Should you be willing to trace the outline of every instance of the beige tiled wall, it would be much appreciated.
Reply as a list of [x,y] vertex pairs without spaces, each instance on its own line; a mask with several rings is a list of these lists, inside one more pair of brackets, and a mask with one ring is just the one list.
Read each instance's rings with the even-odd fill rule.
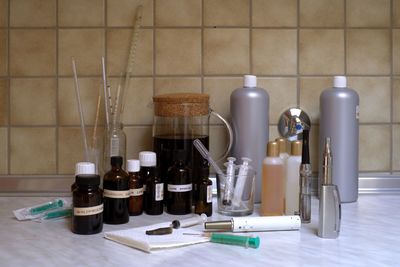
[[[312,119],[311,143],[313,164],[316,171],[319,112],[318,96],[323,89],[330,86],[332,75],[348,75],[349,84],[360,94],[360,170],[364,172],[400,172],[400,0],[141,0],[0,0],[0,175],[56,174],[72,174],[74,163],[83,159],[82,142],[72,76],[71,57],[76,58],[88,135],[92,134],[98,93],[101,88],[101,56],[105,56],[111,85],[114,90],[125,67],[129,48],[135,10],[139,4],[143,4],[143,24],[138,41],[136,63],[126,97],[126,104],[123,120],[128,141],[127,156],[134,159],[140,150],[151,149],[152,95],[170,92],[204,92],[211,95],[211,106],[225,117],[229,117],[229,95],[236,88],[241,86],[243,74],[253,73],[259,76],[259,85],[270,93],[270,137],[278,136],[276,125],[280,115],[286,108],[298,105],[306,110]],[[225,129],[219,121],[212,117],[210,131],[212,153],[222,154],[226,143]]]

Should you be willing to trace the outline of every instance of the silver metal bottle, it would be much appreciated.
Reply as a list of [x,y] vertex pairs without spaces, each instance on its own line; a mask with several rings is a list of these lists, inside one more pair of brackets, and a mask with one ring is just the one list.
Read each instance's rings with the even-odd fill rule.
[[336,185],[332,184],[332,155],[330,147],[330,139],[328,136],[326,139],[324,152],[323,157],[323,166],[322,164],[323,177],[320,194],[319,209],[319,215],[318,236],[322,238],[338,238],[340,231],[341,209],[339,190]]
[[230,98],[230,108],[231,120],[234,133],[234,138],[232,150],[232,156],[238,158],[249,157],[252,161],[252,166],[256,169],[255,196],[255,202],[261,202],[261,188],[262,162],[266,155],[266,148],[269,138],[269,95],[263,88],[257,88],[256,76],[250,75],[244,75],[244,87],[233,91]]
[[318,193],[320,193],[323,172],[322,171],[323,154],[324,144],[326,137],[330,137],[332,150],[334,151],[333,157],[334,167],[333,165],[332,176],[333,184],[337,185],[341,195],[341,202],[353,202],[357,201],[358,195],[358,157],[359,135],[359,97],[356,91],[350,88],[347,88],[346,77],[342,76],[334,76],[334,88],[325,89],[320,96],[320,110],[319,159]]

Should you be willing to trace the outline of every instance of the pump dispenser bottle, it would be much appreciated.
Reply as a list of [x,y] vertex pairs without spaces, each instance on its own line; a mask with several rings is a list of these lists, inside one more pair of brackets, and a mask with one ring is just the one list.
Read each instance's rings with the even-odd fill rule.
[[277,216],[284,215],[285,209],[285,188],[284,171],[284,167],[283,160],[279,156],[279,148],[277,142],[269,142],[267,149],[267,157],[263,160],[262,185],[262,189],[260,215],[265,216]]
[[[269,138],[269,97],[267,92],[263,89],[257,87],[257,80],[256,76],[250,75],[244,75],[244,87],[236,89],[231,95],[230,100],[230,110],[232,126],[234,131],[234,140],[232,148],[232,157],[239,159],[246,157],[252,159],[252,164],[256,171],[255,189],[255,202],[260,202],[261,198],[261,189],[262,163],[265,156],[265,151]],[[241,164],[240,161],[235,164]]]
[[322,179],[322,168],[324,143],[326,138],[330,136],[333,155],[332,177],[333,183],[337,185],[341,195],[341,202],[355,202],[358,197],[358,151],[359,141],[359,97],[356,91],[347,87],[346,76],[334,76],[334,86],[323,91],[320,97],[320,124],[319,145],[320,149],[319,164],[318,192],[320,191]]
[[285,213],[287,215],[295,215],[299,214],[299,197],[300,187],[299,183],[300,179],[299,171],[301,162],[302,145],[301,141],[296,140],[291,143],[291,155],[288,157],[286,167],[286,190]]

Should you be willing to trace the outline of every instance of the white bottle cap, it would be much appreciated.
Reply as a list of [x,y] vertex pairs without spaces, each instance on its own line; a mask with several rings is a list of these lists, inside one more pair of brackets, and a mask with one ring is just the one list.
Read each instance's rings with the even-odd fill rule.
[[156,154],[155,152],[147,151],[143,151],[139,153],[140,166],[149,167],[156,166]]
[[346,88],[347,86],[347,81],[346,76],[334,76],[334,87],[337,88]]
[[79,175],[92,174],[96,174],[95,165],[94,163],[88,162],[77,162],[75,168],[75,176]]
[[136,159],[129,159],[131,160],[127,160],[126,168],[128,169],[125,169],[129,172],[138,172],[140,169],[140,161]]
[[253,75],[244,75],[244,87],[257,87],[257,77]]

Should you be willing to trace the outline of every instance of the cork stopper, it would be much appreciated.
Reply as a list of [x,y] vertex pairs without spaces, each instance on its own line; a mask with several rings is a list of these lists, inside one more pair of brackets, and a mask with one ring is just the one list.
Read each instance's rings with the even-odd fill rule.
[[281,138],[276,138],[276,140],[274,140],[278,143],[279,149],[279,153],[287,153],[287,145],[286,147],[287,140],[285,138],[279,137]]
[[197,93],[173,93],[171,94],[166,94],[155,96],[153,98],[155,114],[156,116],[167,117],[184,117],[201,116],[209,114],[209,95],[205,94]]
[[298,140],[296,141],[291,142],[291,155],[294,156],[301,156],[302,154],[302,142]]
[[270,157],[279,157],[279,147],[278,143],[274,141],[270,141],[269,143],[268,141],[267,150],[267,156]]

